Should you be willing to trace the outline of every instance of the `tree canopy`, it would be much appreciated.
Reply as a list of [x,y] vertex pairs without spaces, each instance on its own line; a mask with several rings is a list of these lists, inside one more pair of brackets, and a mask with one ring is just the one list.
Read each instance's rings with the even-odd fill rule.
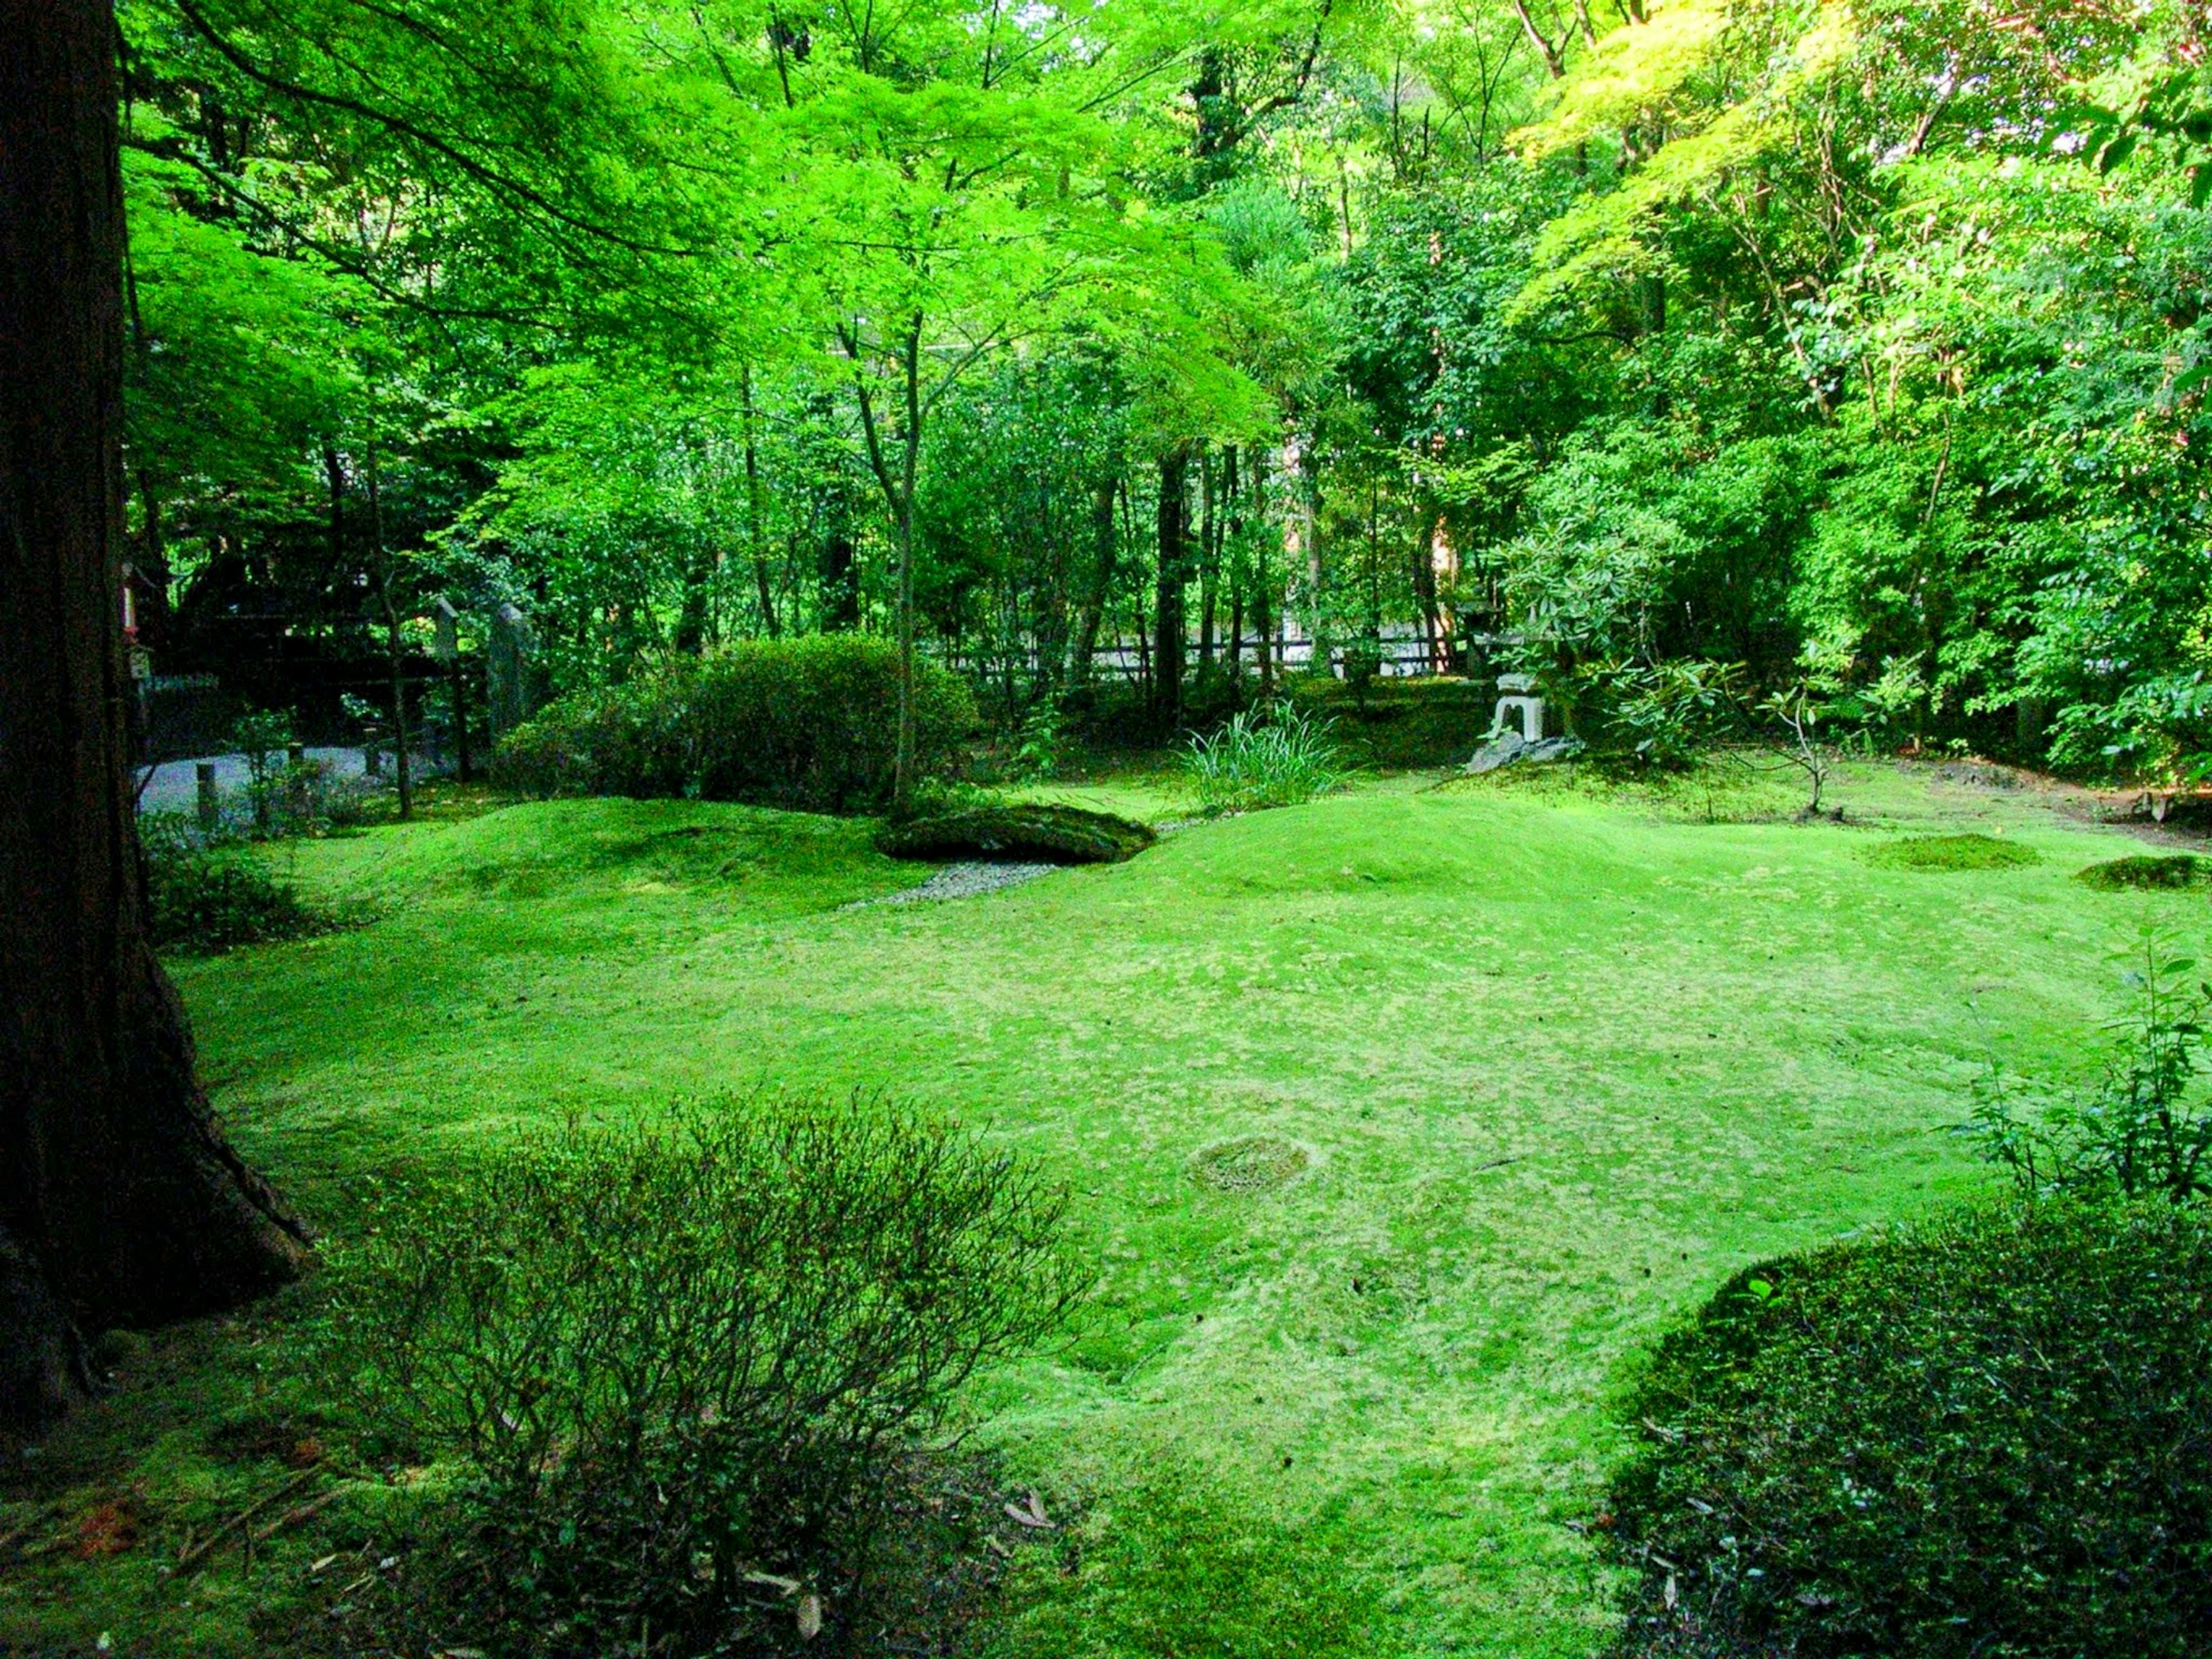
[[1810,648],[1899,741],[1965,743],[2091,771],[2184,774],[2212,746],[2212,599],[2205,581],[2202,295],[2212,109],[2198,91],[2197,14],[2162,4],[1877,5],[1711,0],[1272,0],[1255,4],[604,4],[601,0],[126,0],[132,555],[171,584],[180,667],[271,605],[331,631],[368,625],[372,539],[404,565],[410,594],[530,611],[560,686],[619,682],[649,658],[754,634],[865,628],[990,675],[1009,716],[1091,695],[1097,648],[1120,640],[1163,721],[1182,718],[1181,678],[1268,674],[1285,640],[1327,653],[1408,629],[1438,667],[1480,635],[1495,658],[1582,685],[1685,661],[1784,678]]

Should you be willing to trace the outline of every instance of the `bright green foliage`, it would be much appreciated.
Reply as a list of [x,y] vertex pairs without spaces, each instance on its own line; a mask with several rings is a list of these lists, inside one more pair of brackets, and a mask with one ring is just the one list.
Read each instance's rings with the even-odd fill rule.
[[2175,1659],[2200,1651],[2211,1610],[2212,1480],[2195,1450],[2212,1423],[2212,1226],[2199,1210],[2053,1205],[1981,1209],[1734,1273],[1686,1328],[1668,1336],[1621,1407],[1640,1443],[1613,1490],[1613,1552],[1641,1577],[1626,1652],[1717,1656],[1785,1651],[1822,1659],[1874,1652],[1926,1659],[1984,1654],[2133,1653]]

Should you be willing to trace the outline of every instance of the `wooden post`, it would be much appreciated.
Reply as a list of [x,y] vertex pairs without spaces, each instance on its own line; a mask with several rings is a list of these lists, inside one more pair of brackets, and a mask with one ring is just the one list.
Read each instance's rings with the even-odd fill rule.
[[197,812],[198,826],[204,836],[213,836],[220,827],[220,802],[215,763],[200,761],[195,767],[197,793]]

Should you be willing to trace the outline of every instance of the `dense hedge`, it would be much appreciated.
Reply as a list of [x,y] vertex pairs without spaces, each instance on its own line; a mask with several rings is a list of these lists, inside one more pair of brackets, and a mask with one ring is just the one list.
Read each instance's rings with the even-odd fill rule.
[[[857,634],[747,641],[703,659],[669,659],[620,686],[577,692],[556,702],[502,739],[494,765],[498,781],[526,793],[547,795],[610,794],[643,798],[686,796],[836,812],[879,808],[890,797],[896,757],[896,653],[890,642]],[[963,681],[939,666],[918,661],[912,686],[918,769],[925,775],[945,769],[975,720],[972,702]]]
[[2201,1212],[2169,1205],[2110,1208],[2046,1203],[2025,1209],[1971,1209],[1917,1228],[1746,1271],[1662,1346],[1627,1407],[1644,1443],[1613,1490],[1613,1547],[1643,1574],[1624,1649],[1636,1654],[1845,1656],[2185,1656],[2212,1652],[2212,1227]]

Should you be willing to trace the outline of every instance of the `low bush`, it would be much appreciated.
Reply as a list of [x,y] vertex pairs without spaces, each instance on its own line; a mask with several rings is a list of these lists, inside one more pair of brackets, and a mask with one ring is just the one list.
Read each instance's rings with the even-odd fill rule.
[[1237,714],[1212,734],[1193,736],[1185,759],[1188,777],[1202,808],[1210,811],[1247,810],[1300,804],[1327,791],[1342,780],[1343,770],[1329,720],[1284,704]]
[[2196,1206],[2051,1203],[1964,1210],[1912,1229],[1774,1262],[1740,1273],[1660,1349],[1626,1407],[1642,1443],[1613,1486],[1611,1549],[1641,1573],[1623,1651],[1832,1659],[1875,1653],[1917,1659],[2109,1654],[2183,1659],[2212,1638],[2212,1225]]
[[[891,643],[864,635],[843,634],[744,641],[702,659],[671,659],[619,686],[572,693],[502,738],[495,759],[495,776],[508,787],[539,795],[611,794],[647,798],[687,796],[830,812],[873,810],[889,800],[896,759],[896,653]],[[926,775],[945,769],[974,720],[973,702],[963,681],[937,665],[917,661],[912,689],[917,769]]]
[[545,1132],[445,1180],[398,1188],[375,1204],[358,1243],[331,1252],[335,1288],[323,1363],[325,1397],[361,1401],[376,1451],[458,1470],[421,1589],[435,1637],[520,1655],[872,1652],[884,1630],[909,1627],[950,1570],[944,1560],[910,1565],[931,1480],[950,1467],[936,1438],[968,1377],[1055,1330],[1080,1282],[1062,1239],[1066,1198],[1027,1164],[893,1104],[757,1101],[686,1108],[643,1127]]
[[1868,854],[1868,861],[1883,867],[1936,872],[1999,869],[2030,866],[2040,862],[2040,856],[2033,848],[2000,837],[1975,834],[1910,837],[1882,845]]
[[2136,889],[2181,889],[2197,884],[2208,878],[2203,861],[2189,854],[2162,856],[2134,855],[2092,866],[2078,872],[2077,878],[2091,887],[2110,890]]
[[156,947],[189,953],[216,953],[244,945],[295,939],[329,930],[335,921],[306,904],[292,887],[272,878],[252,852],[238,846],[201,847],[184,831],[154,821],[142,823],[141,835],[146,859],[149,935]]
[[993,804],[889,823],[877,840],[880,850],[895,858],[932,860],[969,860],[1070,863],[1122,862],[1154,844],[1157,835],[1148,825],[1110,814],[1063,805]]

